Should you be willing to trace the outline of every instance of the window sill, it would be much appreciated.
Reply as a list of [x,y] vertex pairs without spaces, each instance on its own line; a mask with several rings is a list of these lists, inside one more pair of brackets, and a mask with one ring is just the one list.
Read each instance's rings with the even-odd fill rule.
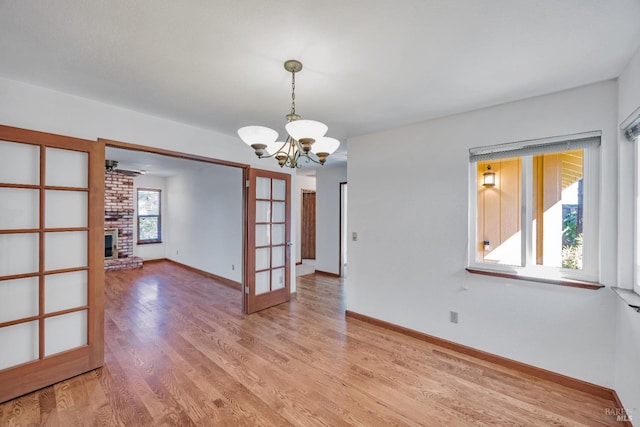
[[160,244],[163,242],[160,240],[152,240],[148,241],[139,241],[138,240],[137,245],[156,244]]
[[518,280],[523,280],[556,285],[579,288],[585,289],[596,290],[603,288],[605,286],[599,283],[565,279],[554,279],[538,277],[526,276],[490,270],[486,270],[474,268],[465,268],[469,273]]
[[617,287],[612,287],[611,289],[628,305],[636,311],[640,313],[640,295],[631,290]]

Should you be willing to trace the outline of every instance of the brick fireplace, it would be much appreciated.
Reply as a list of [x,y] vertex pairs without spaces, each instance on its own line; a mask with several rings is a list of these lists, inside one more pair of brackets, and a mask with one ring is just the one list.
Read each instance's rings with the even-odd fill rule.
[[133,256],[134,237],[133,228],[134,214],[133,177],[114,171],[105,171],[105,231],[112,229],[117,229],[117,258],[104,260],[105,270],[117,270],[137,268],[141,267],[143,262],[142,258]]

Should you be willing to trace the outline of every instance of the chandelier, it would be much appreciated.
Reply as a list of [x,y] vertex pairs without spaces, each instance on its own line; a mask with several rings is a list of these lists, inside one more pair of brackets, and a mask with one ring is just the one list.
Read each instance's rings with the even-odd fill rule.
[[324,136],[328,129],[327,125],[318,121],[302,119],[295,111],[295,74],[302,70],[302,63],[296,60],[289,60],[284,63],[285,70],[291,73],[291,112],[285,116],[287,120],[285,127],[288,134],[285,141],[278,141],[278,132],[270,128],[262,126],[247,126],[240,128],[237,132],[243,142],[252,147],[259,158],[275,157],[281,167],[286,166],[293,168],[300,167],[303,159],[306,164],[310,161],[319,164],[324,165],[329,155],[336,151],[340,144],[337,139]]

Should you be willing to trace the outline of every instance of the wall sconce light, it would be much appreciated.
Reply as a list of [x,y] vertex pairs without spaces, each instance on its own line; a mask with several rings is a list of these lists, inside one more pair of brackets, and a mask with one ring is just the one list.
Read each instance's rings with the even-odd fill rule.
[[483,242],[483,247],[484,251],[489,251],[490,249],[490,241],[486,240],[484,241]]
[[495,186],[496,183],[495,178],[495,172],[492,170],[490,165],[488,165],[486,170],[483,174],[483,181],[482,185],[486,187],[490,187]]

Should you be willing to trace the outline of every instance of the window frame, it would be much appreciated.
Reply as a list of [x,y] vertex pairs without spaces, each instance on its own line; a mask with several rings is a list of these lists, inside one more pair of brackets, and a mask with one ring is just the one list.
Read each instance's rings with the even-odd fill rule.
[[638,146],[640,143],[640,135],[630,142],[634,144],[634,179],[633,183],[635,200],[634,207],[634,232],[633,281],[633,290],[635,293],[640,295],[640,198],[640,150]]
[[632,259],[633,265],[633,280],[632,289],[635,293],[640,295],[640,198],[640,147],[637,146],[640,144],[640,106],[635,110],[621,123],[620,127],[622,138],[634,145],[634,160],[633,193],[635,201],[633,205],[633,225],[634,229],[633,234],[634,238],[633,247],[633,255]]
[[[579,270],[556,267],[537,265],[533,245],[533,235],[535,231],[533,226],[533,155],[538,154],[508,155],[503,156],[499,153],[507,153],[513,150],[541,147],[564,141],[598,138],[601,142],[601,131],[596,131],[578,134],[474,148],[470,149],[469,170],[469,199],[468,272],[536,281],[548,283],[574,286],[581,283],[587,288],[600,288],[599,224],[600,184],[600,144],[583,147],[584,193],[584,235],[588,236],[583,247],[583,268]],[[477,159],[473,159],[473,151],[485,151],[497,154],[499,158],[521,157],[521,198],[520,203],[521,265],[517,266],[479,261],[476,257],[479,243],[477,231],[478,223],[478,195],[481,184],[478,182]],[[564,149],[560,147],[553,152],[560,152]]]
[[[632,284],[629,290],[622,284],[620,289],[626,289],[633,292],[637,295],[640,295],[640,198],[640,147],[637,146],[640,144],[640,107],[638,107],[619,125],[620,133],[620,143],[624,144],[629,143],[633,144],[633,172],[632,193],[634,200],[632,205],[633,213],[633,244],[631,261],[632,273]],[[629,301],[623,297],[627,302]]]
[[[136,231],[137,243],[138,245],[162,243],[162,223],[161,219],[162,209],[162,190],[153,188],[136,188],[136,225],[137,229]],[[140,191],[153,192],[158,193],[158,215],[140,215],[140,210],[139,199]],[[140,218],[155,218],[157,217],[157,231],[158,239],[141,239],[140,230]]]

